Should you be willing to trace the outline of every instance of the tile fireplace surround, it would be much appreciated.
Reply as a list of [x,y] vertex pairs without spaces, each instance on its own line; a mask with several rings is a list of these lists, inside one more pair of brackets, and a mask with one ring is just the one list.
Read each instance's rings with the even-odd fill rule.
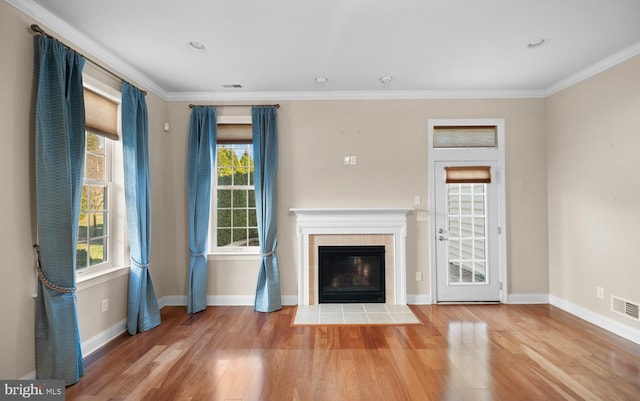
[[318,266],[317,249],[318,245],[385,245],[386,304],[406,305],[406,215],[414,209],[388,208],[317,209],[305,208],[295,208],[289,210],[296,214],[298,246],[298,305],[318,305]]

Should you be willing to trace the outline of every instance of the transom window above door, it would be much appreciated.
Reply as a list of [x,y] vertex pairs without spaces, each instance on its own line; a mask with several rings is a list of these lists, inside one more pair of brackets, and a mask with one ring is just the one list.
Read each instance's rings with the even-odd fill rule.
[[497,127],[492,125],[486,125],[454,126],[437,125],[433,127],[433,148],[495,148],[497,145]]

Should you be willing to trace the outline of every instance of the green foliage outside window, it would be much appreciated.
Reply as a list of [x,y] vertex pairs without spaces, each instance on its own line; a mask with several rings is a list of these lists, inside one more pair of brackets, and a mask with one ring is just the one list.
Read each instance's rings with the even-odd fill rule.
[[216,221],[217,233],[216,238],[218,247],[231,246],[259,246],[258,237],[253,176],[254,170],[254,164],[252,154],[252,145],[233,144],[235,145],[217,145],[217,210]]

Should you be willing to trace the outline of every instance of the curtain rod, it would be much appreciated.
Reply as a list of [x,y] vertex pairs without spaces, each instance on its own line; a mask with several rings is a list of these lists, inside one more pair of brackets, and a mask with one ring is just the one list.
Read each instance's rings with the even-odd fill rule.
[[[92,64],[122,82],[125,82],[129,84],[139,90],[146,96],[147,92],[141,89],[130,83],[117,74],[99,64],[95,61],[88,57],[78,52],[71,47],[63,43],[58,40],[58,42],[67,48],[74,51]],[[43,35],[49,38],[57,40],[56,38],[51,35],[47,33],[40,27],[36,24],[31,24],[30,29],[34,32]]]
[[243,107],[264,106],[271,106],[276,108],[280,108],[280,104],[275,104],[267,105],[269,104],[263,105],[201,105],[189,104],[189,108],[202,107]]

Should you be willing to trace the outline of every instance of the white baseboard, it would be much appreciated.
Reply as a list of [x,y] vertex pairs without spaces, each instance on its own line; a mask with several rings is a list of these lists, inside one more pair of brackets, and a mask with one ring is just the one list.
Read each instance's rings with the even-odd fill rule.
[[212,306],[253,306],[255,301],[255,295],[207,295],[207,305]]
[[[549,304],[549,294],[509,294],[508,297],[507,303],[512,304]],[[424,305],[429,305],[434,303],[431,297],[431,294],[407,294],[407,304]]]
[[508,294],[507,301],[508,304],[550,304],[549,294],[539,293],[524,293],[522,294]]
[[19,379],[22,380],[36,380],[36,372],[35,370],[33,371],[21,378]]
[[[212,306],[253,306],[255,302],[255,295],[209,295],[207,298],[207,305]],[[159,299],[159,307],[162,308],[166,306],[187,306],[187,296],[181,295],[176,295],[174,296],[166,296]],[[298,298],[297,295],[282,295],[282,301],[283,305],[297,305]]]
[[[114,325],[81,343],[81,347],[83,358],[88,356],[126,331],[126,319],[123,319]],[[36,380],[36,372],[35,370],[20,379],[22,380]]]
[[550,297],[550,303],[555,306],[586,321],[635,343],[640,345],[640,330],[638,330],[611,319],[565,300],[552,295]]
[[[207,306],[254,306],[255,295],[209,295],[207,298]],[[166,296],[159,299],[159,307],[162,308],[166,306],[186,306],[187,302],[187,297],[182,295],[178,295],[174,296]],[[431,304],[431,299],[430,294],[409,294],[407,297],[407,304]],[[298,295],[282,295],[282,304],[286,306],[293,306],[298,304]]]
[[87,357],[88,356],[120,335],[126,331],[126,319],[123,319],[116,324],[101,332],[87,340],[82,342],[81,346],[83,357]]
[[163,297],[158,300],[159,308],[161,309],[165,307],[166,306],[186,306],[187,304],[187,297],[183,295],[179,295],[175,296],[167,296]]
[[428,305],[432,304],[431,294],[407,294],[407,304],[420,305]]

